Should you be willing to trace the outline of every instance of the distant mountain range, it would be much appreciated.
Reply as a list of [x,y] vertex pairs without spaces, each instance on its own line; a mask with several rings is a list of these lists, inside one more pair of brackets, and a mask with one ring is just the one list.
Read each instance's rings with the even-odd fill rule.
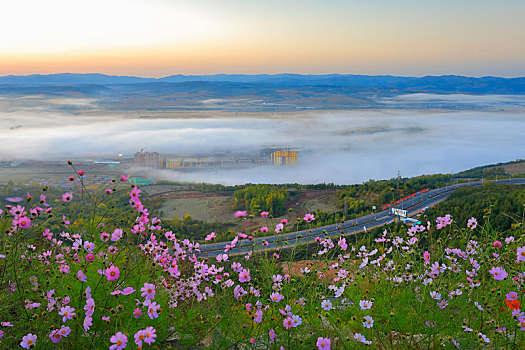
[[145,78],[130,76],[115,76],[100,74],[78,74],[64,73],[44,75],[37,74],[22,76],[9,75],[0,77],[0,86],[5,94],[5,89],[14,86],[29,90],[31,86],[63,86],[57,90],[63,89],[64,85],[104,85],[157,84],[162,83],[163,85],[193,82],[222,83],[237,83],[239,87],[244,84],[259,86],[300,87],[372,88],[387,89],[391,91],[400,90],[407,93],[422,92],[445,93],[507,94],[525,94],[525,77],[511,78],[489,77],[478,78],[454,75],[415,77],[410,77],[383,75],[372,76],[366,75],[351,75],[331,74],[321,75],[279,74],[272,75],[266,74],[251,75],[235,74],[193,75],[174,75],[161,78]]

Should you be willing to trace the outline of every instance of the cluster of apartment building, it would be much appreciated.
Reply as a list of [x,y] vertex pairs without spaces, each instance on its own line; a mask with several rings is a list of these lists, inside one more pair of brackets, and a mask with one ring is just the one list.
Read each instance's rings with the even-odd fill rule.
[[298,155],[297,151],[289,150],[281,150],[269,152],[262,152],[256,155],[223,156],[215,157],[189,157],[163,156],[156,152],[146,152],[143,150],[134,154],[133,164],[138,167],[181,170],[227,168],[241,168],[264,165],[283,166],[292,166],[297,164]]

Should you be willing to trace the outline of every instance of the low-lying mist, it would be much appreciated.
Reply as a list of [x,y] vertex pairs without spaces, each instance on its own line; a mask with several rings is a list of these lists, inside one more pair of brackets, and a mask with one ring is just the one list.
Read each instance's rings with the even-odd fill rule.
[[[140,118],[135,114],[98,112],[72,113],[49,107],[18,108],[20,101],[14,104],[4,98],[0,103],[3,108],[0,114],[0,160],[33,159],[50,160],[85,157],[96,160],[115,156],[120,153],[131,155],[141,149],[172,155],[209,157],[219,153],[256,152],[261,149],[275,147],[296,149],[299,153],[299,164],[294,167],[257,167],[246,169],[201,171],[183,173],[167,170],[150,170],[150,175],[162,179],[232,184],[247,183],[280,183],[287,182],[310,183],[330,182],[341,183],[355,183],[370,179],[391,178],[400,170],[403,176],[440,172],[455,172],[477,165],[523,158],[525,150],[525,110],[509,112],[494,110],[463,111],[431,110],[379,110],[319,111],[235,115],[227,116],[223,113],[217,113],[217,117],[198,117],[195,113],[181,117],[180,113],[171,118]],[[70,106],[91,105],[91,101],[55,101],[51,104],[64,103]],[[503,107],[508,102],[506,96],[499,101]],[[490,103],[497,101],[497,97],[490,97]]]

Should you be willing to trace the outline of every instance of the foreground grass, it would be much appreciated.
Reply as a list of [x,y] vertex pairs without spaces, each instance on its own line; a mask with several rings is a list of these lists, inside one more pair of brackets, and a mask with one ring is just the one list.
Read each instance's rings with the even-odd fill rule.
[[[198,245],[188,240],[179,240],[145,209],[140,200],[140,190],[127,184],[125,177],[102,188],[86,190],[81,172],[73,180],[78,186],[78,192],[58,199],[75,210],[66,215],[50,198],[28,196],[24,201],[2,209],[0,220],[0,273],[1,277],[0,348],[108,348],[114,349],[158,347],[164,348],[263,349],[357,349],[361,348],[402,349],[463,348],[519,349],[524,347],[525,314],[520,310],[523,301],[525,254],[523,222],[516,222],[513,236],[492,229],[490,213],[486,213],[482,228],[471,219],[467,227],[457,227],[453,218],[445,216],[421,226],[385,233],[374,240],[364,236],[352,245],[343,237],[335,240],[319,236],[312,263],[304,265],[300,271],[292,267],[305,248],[298,246],[286,252],[256,250],[244,256],[228,256],[227,251],[216,258],[205,260],[197,257]],[[124,192],[129,197],[129,206],[116,215],[108,215],[116,194]],[[62,216],[62,228],[51,233],[46,227],[55,214]]]

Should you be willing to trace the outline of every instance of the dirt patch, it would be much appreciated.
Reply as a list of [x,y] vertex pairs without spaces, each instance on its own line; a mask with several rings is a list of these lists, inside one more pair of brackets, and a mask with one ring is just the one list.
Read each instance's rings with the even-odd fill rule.
[[488,168],[486,169],[487,171],[498,168],[502,168],[507,175],[512,175],[525,174],[525,161],[522,161],[522,162],[511,164]]
[[191,197],[183,196],[178,198],[164,198],[162,207],[160,209],[163,213],[163,218],[168,219],[172,219],[176,216],[182,218],[188,213],[193,219],[200,220],[207,222],[215,222],[224,223],[235,222],[232,213],[233,198],[230,196],[203,196]]

